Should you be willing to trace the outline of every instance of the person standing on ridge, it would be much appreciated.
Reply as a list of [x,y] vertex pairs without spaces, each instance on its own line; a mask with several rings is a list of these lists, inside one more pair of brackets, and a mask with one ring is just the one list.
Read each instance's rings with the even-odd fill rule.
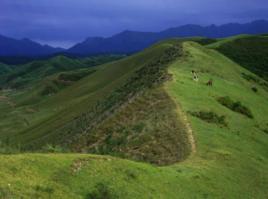
[[198,82],[199,79],[197,74],[193,69],[192,72],[191,72],[193,76],[193,80]]

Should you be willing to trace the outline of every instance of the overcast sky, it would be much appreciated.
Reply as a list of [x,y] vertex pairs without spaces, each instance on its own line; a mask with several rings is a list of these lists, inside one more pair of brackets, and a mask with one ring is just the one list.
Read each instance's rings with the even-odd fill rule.
[[158,31],[171,27],[182,25],[190,23],[203,25],[216,24],[221,24],[231,22],[238,22],[242,23],[251,21],[257,19],[268,19],[268,0],[0,0],[0,34],[16,38],[28,38],[55,46],[61,46],[66,47],[83,40],[90,36],[110,36],[123,30]]

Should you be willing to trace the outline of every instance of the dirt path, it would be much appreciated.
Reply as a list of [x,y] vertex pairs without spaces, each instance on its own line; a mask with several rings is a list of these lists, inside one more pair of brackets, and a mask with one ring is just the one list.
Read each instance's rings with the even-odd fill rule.
[[190,142],[191,148],[191,154],[197,153],[196,152],[196,145],[194,137],[192,128],[188,119],[186,113],[184,113],[179,105],[177,103],[177,111],[179,116],[183,121],[185,125],[187,133],[189,144]]
[[196,152],[196,145],[194,137],[192,128],[189,121],[188,121],[187,117],[185,113],[182,113],[183,120],[185,123],[188,135],[189,142],[191,146],[191,152],[194,153]]

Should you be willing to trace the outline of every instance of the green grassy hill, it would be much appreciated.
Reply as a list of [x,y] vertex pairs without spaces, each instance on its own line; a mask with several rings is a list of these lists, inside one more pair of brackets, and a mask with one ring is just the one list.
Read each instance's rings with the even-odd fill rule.
[[[9,95],[9,100],[16,104],[14,107],[9,106],[9,117],[3,117],[3,133],[0,135],[3,140],[8,140],[8,144],[18,145],[25,150],[40,150],[48,144],[60,145],[73,151],[94,152],[100,154],[112,154],[120,156],[162,164],[174,162],[184,159],[189,153],[189,147],[185,135],[185,128],[182,122],[178,124],[177,113],[173,110],[176,106],[163,89],[159,87],[163,81],[169,78],[167,71],[167,65],[177,58],[182,55],[181,47],[169,42],[159,44],[143,52],[128,58],[101,66],[97,68],[94,74],[83,78],[76,83],[67,87],[59,92],[46,96],[41,95],[35,89],[25,93],[18,93],[13,96]],[[114,122],[122,120],[114,113],[119,111],[126,112],[128,108],[135,109],[132,114],[138,119],[134,121],[129,121],[120,127]],[[150,114],[146,114],[142,117],[140,110],[144,105],[143,101],[150,100],[147,105],[151,109]],[[162,105],[159,101],[169,104],[162,113],[156,110]],[[154,126],[155,121],[159,123],[159,126]],[[131,108],[129,102],[133,102]],[[171,126],[167,129],[169,122]],[[167,138],[161,139],[163,135]],[[107,132],[108,127],[111,132]],[[12,121],[13,125],[9,125]],[[142,129],[144,133],[140,132]],[[142,144],[144,147],[140,148]]]
[[267,65],[268,61],[268,36],[266,35],[253,36],[249,35],[244,35],[240,36],[237,36],[225,39],[222,39],[217,42],[211,44],[208,46],[217,50],[237,63],[263,78],[268,80],[268,69]]
[[64,56],[56,56],[46,60],[40,60],[31,62],[23,65],[13,66],[14,70],[5,71],[2,75],[6,75],[1,77],[2,81],[0,83],[1,87],[16,89],[27,88],[32,85],[44,78],[52,75],[56,73],[63,72],[85,68],[103,64],[108,62],[117,60],[123,57],[119,55],[105,55],[103,56],[89,57],[77,59],[73,58],[69,58]]
[[[152,198],[267,198],[268,174],[267,132],[268,96],[265,86],[253,82],[244,75],[259,79],[256,75],[216,51],[196,43],[173,39],[160,43],[136,55],[98,67],[94,72],[52,95],[45,96],[38,100],[31,99],[33,92],[2,91],[0,101],[1,118],[0,127],[0,138],[5,146],[19,145],[24,149],[38,150],[50,142],[50,150],[60,150],[64,148],[79,152],[90,152],[104,155],[60,154],[34,154],[0,155],[0,198]],[[191,71],[196,70],[200,81],[193,81]],[[211,79],[214,84],[210,87],[205,84]],[[121,157],[139,161],[137,162],[119,158]]]

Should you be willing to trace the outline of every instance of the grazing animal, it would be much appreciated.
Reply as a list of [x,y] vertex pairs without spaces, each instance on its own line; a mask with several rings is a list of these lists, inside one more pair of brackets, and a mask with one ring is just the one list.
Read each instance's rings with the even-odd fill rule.
[[208,86],[213,86],[213,80],[211,79],[205,84]]
[[192,72],[191,72],[193,76],[193,80],[196,81],[200,80],[199,79],[197,74],[193,69]]

